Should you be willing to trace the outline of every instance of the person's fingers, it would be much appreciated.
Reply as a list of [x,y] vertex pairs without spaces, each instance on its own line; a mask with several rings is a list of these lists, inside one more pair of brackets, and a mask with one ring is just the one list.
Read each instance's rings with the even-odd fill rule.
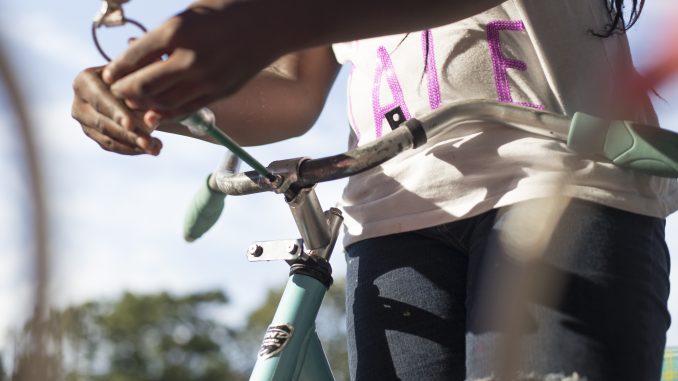
[[[143,67],[151,63],[157,61],[159,61],[163,58],[160,56],[156,56],[148,55],[148,56],[138,62],[138,67]],[[136,37],[132,37],[128,39],[128,45],[132,44],[135,41],[139,39]],[[103,78],[103,74],[102,72],[102,76]]]
[[196,100],[204,97],[208,94],[212,94],[210,84],[206,84],[199,81],[183,81],[153,96],[151,103],[145,105],[144,109],[156,111],[160,114],[165,115],[169,114],[176,115],[186,114],[195,111],[196,109],[184,107],[190,104],[192,105]]
[[196,92],[196,97],[181,104],[181,105],[174,108],[170,108],[165,110],[153,110],[147,111],[144,115],[144,122],[148,125],[156,125],[163,121],[184,117],[210,104],[213,100],[211,96],[203,96]]
[[150,126],[156,126],[164,120],[162,116],[163,115],[161,115],[154,111],[147,111],[143,116],[143,120],[145,125]]
[[152,137],[148,139],[139,138],[136,143],[147,153],[153,155],[157,156],[160,152],[162,148],[162,142],[158,139]]
[[97,143],[103,149],[107,151],[127,155],[138,155],[146,153],[144,150],[139,147],[131,146],[127,144],[117,141],[110,137],[105,135],[91,127],[86,126],[82,126],[83,131],[86,135]]
[[128,100],[128,105],[132,105],[136,108],[144,108],[159,107],[154,102],[155,95],[166,90],[181,81],[186,79],[186,74],[181,72],[187,67],[174,55],[164,61],[156,61],[122,78],[111,85],[111,91],[116,97]]
[[97,131],[103,136],[107,136],[112,140],[127,146],[138,148],[147,153],[157,155],[162,145],[158,139],[150,137],[149,132],[143,127],[131,131],[123,128],[110,119],[94,110],[91,105],[84,103],[74,104],[72,110],[72,115],[81,125],[85,129]]
[[158,125],[147,125],[144,121],[144,116],[147,110],[134,110],[133,113],[135,118],[137,131],[140,131],[141,135],[145,135],[150,136],[156,129]]
[[174,25],[179,20],[172,18],[166,22],[160,27],[150,31],[144,35],[129,43],[129,47],[120,56],[116,58],[105,67],[103,71],[103,79],[107,84],[111,84],[130,73],[142,67],[146,63],[151,62],[166,53],[170,52],[171,48],[169,45]]
[[86,126],[112,138],[130,145],[136,145],[137,138],[149,135],[144,131],[139,134],[127,129],[123,128],[114,121],[102,114],[95,111],[91,105],[86,103],[81,103],[73,106],[72,113],[73,118],[77,120],[81,125]]
[[130,130],[134,129],[133,116],[120,100],[114,97],[108,90],[98,76],[101,71],[92,70],[88,70],[81,73],[74,82],[73,87],[76,99],[79,99],[89,104],[96,112],[103,114],[124,128]]

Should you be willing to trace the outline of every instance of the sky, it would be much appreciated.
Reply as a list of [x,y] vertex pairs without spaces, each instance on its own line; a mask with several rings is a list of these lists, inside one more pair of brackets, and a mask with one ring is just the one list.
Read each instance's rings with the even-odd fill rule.
[[[160,157],[126,157],[105,152],[84,136],[78,124],[70,118],[71,82],[81,69],[103,63],[90,40],[90,22],[100,4],[94,1],[69,2],[24,0],[0,2],[0,32],[25,94],[36,130],[47,187],[51,234],[50,245],[53,273],[50,296],[60,305],[100,298],[112,298],[126,290],[145,292],[164,290],[187,292],[216,288],[224,289],[231,299],[230,306],[220,312],[222,318],[233,324],[242,324],[247,313],[265,298],[266,289],[283,283],[288,275],[285,263],[248,263],[245,258],[246,249],[252,241],[298,237],[293,221],[281,197],[272,193],[244,198],[228,197],[224,214],[215,227],[197,242],[187,243],[182,240],[183,214],[196,190],[221,159],[224,148],[187,138],[158,134],[165,146]],[[0,94],[0,171],[4,186],[0,196],[0,340],[4,331],[27,315],[31,293],[30,224],[26,211],[29,206],[21,159],[22,155],[4,94]],[[344,69],[335,85],[326,108],[313,129],[303,137],[272,145],[250,149],[251,154],[264,163],[283,158],[303,156],[320,157],[344,151],[348,139],[344,89],[347,75]],[[645,13],[630,35],[635,60],[640,69],[649,65],[662,48],[661,26],[673,0],[652,0],[646,6]],[[161,2],[132,1],[127,5],[126,14],[152,28],[187,5],[188,1],[166,0]],[[663,127],[678,131],[678,82],[674,81],[658,89],[664,100],[654,99]],[[343,182],[319,185],[318,194],[326,209],[339,199]],[[670,250],[678,254],[678,217],[672,216],[667,222],[667,239]],[[114,53],[128,37],[103,29],[103,44]],[[338,276],[345,272],[343,255],[339,247],[331,262]],[[678,328],[672,327],[668,336],[669,344],[678,345]],[[678,296],[670,299],[670,312],[678,314]]]

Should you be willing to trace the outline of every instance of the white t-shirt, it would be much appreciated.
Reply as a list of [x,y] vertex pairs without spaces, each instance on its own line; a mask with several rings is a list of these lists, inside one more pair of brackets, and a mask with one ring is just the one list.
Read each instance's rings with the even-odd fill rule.
[[[602,32],[609,20],[603,2],[594,0],[509,0],[501,5],[470,18],[430,30],[336,44],[333,48],[338,61],[353,64],[348,85],[348,113],[355,144],[360,145],[378,138],[391,129],[384,115],[398,108],[405,118],[420,117],[445,104],[473,99],[491,99],[568,115],[580,111],[599,116],[624,114],[625,118],[656,125],[656,118],[650,106],[635,110],[624,105],[622,90],[635,75],[626,38],[622,35],[605,38],[595,37],[592,32]],[[341,205],[345,213],[346,245],[361,239],[423,228],[473,216],[491,209],[535,198],[564,194],[645,215],[665,217],[678,208],[678,187],[675,181],[631,172],[603,162],[573,154],[562,142],[501,126],[476,123],[441,132],[422,147],[405,153],[377,168],[350,178]],[[569,186],[561,184],[565,173]]]

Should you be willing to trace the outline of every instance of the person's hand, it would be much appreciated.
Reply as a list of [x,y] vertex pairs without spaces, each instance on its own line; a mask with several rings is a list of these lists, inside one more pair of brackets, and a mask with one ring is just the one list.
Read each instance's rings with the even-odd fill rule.
[[82,71],[73,82],[74,96],[72,107],[72,116],[80,123],[85,134],[101,146],[104,150],[129,155],[147,154],[158,155],[162,146],[161,141],[150,136],[151,129],[145,127],[138,116],[110,93],[109,88],[101,79],[102,67],[94,67]]
[[[263,68],[280,55],[269,35],[265,37],[261,26],[267,24],[256,11],[259,1],[202,0],[195,3],[187,10],[131,43],[126,51],[105,67],[103,77],[116,97],[124,99],[129,107],[149,110],[144,119],[148,125],[155,125],[159,120],[171,118],[190,113],[216,100],[232,94]],[[167,59],[160,61],[156,59],[164,54]]]

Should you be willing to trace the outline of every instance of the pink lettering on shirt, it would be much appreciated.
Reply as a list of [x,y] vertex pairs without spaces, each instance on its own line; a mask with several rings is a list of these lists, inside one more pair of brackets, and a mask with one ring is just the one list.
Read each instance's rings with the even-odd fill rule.
[[348,81],[347,88],[347,101],[348,107],[349,121],[350,125],[354,132],[356,137],[356,141],[359,142],[361,137],[359,128],[356,123],[352,105],[352,91],[354,71],[356,70],[356,66],[353,62],[348,78],[347,83]]
[[433,40],[432,34],[430,30],[426,30],[422,32],[422,47],[425,60],[425,70],[428,82],[428,90],[429,104],[432,110],[437,109],[441,104],[441,94],[438,79]]
[[[380,46],[377,51],[377,54],[379,59],[375,73],[373,85],[372,100],[376,133],[376,137],[379,138],[382,136],[383,123],[385,114],[399,106],[406,120],[411,117],[405,102],[401,86],[396,76],[390,56],[384,47]],[[380,93],[381,85],[383,76],[385,76],[394,101],[387,105],[381,106]]]
[[522,61],[505,57],[502,50],[500,38],[500,31],[508,30],[509,31],[526,31],[523,21],[493,21],[487,24],[487,36],[493,67],[494,76],[498,98],[499,102],[511,103],[543,110],[544,106],[527,102],[514,102],[511,92],[507,69],[513,69],[523,71],[527,70],[527,64]]

